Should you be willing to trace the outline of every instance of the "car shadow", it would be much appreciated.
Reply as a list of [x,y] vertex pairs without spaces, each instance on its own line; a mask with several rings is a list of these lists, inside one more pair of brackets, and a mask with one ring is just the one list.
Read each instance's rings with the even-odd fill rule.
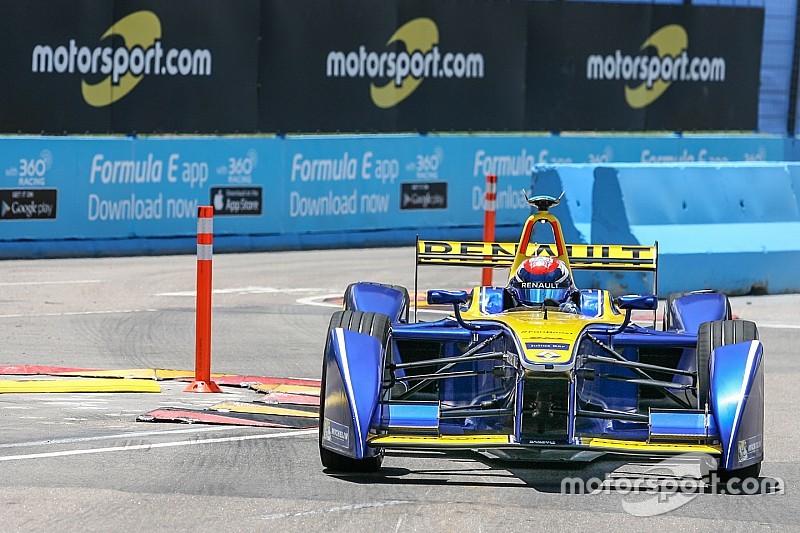
[[[643,457],[636,458],[608,455],[588,461],[573,462],[569,461],[515,460],[493,457],[470,451],[420,452],[388,451],[383,467],[378,472],[346,474],[325,470],[331,476],[351,483],[377,485],[444,486],[531,488],[542,493],[573,495],[589,495],[601,493],[640,494],[656,494],[661,493],[695,495],[700,494],[757,495],[784,493],[783,480],[765,476],[727,483],[714,478],[692,458],[675,457],[671,458]],[[388,465],[393,458],[426,459],[443,459],[435,468],[412,469]]]

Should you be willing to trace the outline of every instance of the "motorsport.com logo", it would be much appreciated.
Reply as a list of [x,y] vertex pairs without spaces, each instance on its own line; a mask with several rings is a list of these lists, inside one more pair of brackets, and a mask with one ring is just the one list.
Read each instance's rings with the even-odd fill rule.
[[86,103],[95,107],[107,106],[122,98],[135,88],[145,75],[170,76],[212,76],[212,55],[209,49],[169,48],[162,46],[162,26],[159,17],[151,11],[136,11],[113,23],[98,39],[99,43],[117,35],[124,42],[125,46],[113,46],[107,45],[89,46],[78,44],[76,39],[69,39],[66,44],[55,46],[40,43],[33,46],[31,57],[31,72],[41,74],[78,74],[91,77],[99,75],[106,76],[100,81],[88,81],[84,78],[81,82],[81,92]]
[[133,75],[206,76],[211,75],[212,56],[210,51],[206,49],[191,50],[187,49],[163,48],[160,40],[156,40],[151,47],[144,48],[136,46],[129,50],[123,47],[114,48],[109,46],[97,47],[77,46],[75,39],[70,39],[68,45],[54,48],[48,45],[35,45],[32,54],[32,73],[58,73],[91,75],[96,74],[111,75],[112,83],[117,85],[121,77],[129,73]]
[[[592,54],[586,58],[586,80],[612,80],[641,83],[634,87],[626,84],[623,91],[626,103],[633,109],[642,109],[655,101],[675,82],[725,82],[727,64],[723,57],[714,57],[690,56],[687,51],[689,47],[689,36],[685,28],[677,24],[671,24],[658,29],[645,40],[640,47],[641,55],[624,55],[620,49],[608,55]],[[652,56],[647,50],[652,50],[656,53]]]
[[643,81],[647,88],[651,88],[656,81],[660,80],[666,82],[681,81],[704,82],[711,81],[720,82],[725,81],[726,69],[725,59],[720,57],[690,57],[684,50],[676,57],[664,56],[664,57],[641,55],[636,56],[624,55],[619,49],[610,55],[591,55],[587,58],[586,67],[586,76],[588,80],[610,80]]
[[[395,106],[410,96],[426,78],[459,79],[483,79],[485,71],[485,59],[483,54],[475,52],[442,52],[439,48],[440,39],[438,25],[431,19],[422,17],[408,21],[395,31],[386,43],[388,50],[379,52],[368,50],[365,45],[358,46],[356,50],[349,51],[333,50],[328,53],[326,59],[326,77],[331,78],[370,78],[370,98],[377,107],[387,109]],[[375,83],[379,81],[388,80],[382,86]]]
[[417,50],[410,54],[406,51],[396,52],[381,52],[367,51],[366,46],[362,45],[355,52],[332,51],[327,55],[326,77],[368,78],[373,79],[392,78],[396,87],[400,87],[408,76],[417,79],[431,78],[466,79],[484,77],[484,56],[480,53],[441,53],[437,44],[429,51],[424,53]]

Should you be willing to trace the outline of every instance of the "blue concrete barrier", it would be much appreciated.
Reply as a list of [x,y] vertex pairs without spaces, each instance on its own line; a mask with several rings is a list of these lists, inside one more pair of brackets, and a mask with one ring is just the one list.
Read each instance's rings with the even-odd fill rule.
[[[605,166],[569,165],[538,169],[534,174],[540,190],[552,193],[560,189],[566,190],[566,204],[555,209],[571,233],[567,238],[576,242],[659,245],[659,294],[697,289],[717,289],[730,294],[798,292],[800,286],[800,210],[798,200],[800,165],[785,163],[721,163],[688,165],[670,164],[661,165],[619,164]],[[612,275],[602,274],[578,280],[587,285],[611,286],[617,292],[646,292],[652,281],[643,275]]]
[[[485,173],[498,173],[498,239],[515,239],[528,210],[521,189],[532,189],[530,169],[535,165],[559,165],[549,179],[556,189],[560,178],[567,193],[565,227],[568,239],[633,242],[662,241],[662,289],[676,291],[680,280],[671,281],[668,271],[674,256],[739,254],[742,250],[729,247],[703,251],[687,243],[716,238],[715,226],[751,227],[732,214],[741,199],[748,213],[771,214],[788,201],[784,190],[757,204],[754,195],[763,194],[747,183],[755,179],[763,190],[773,186],[775,170],[724,171],[700,192],[684,169],[700,160],[725,170],[727,161],[783,160],[797,150],[782,137],[749,136],[647,136],[455,135],[390,135],[267,137],[154,137],[132,138],[70,137],[0,137],[0,258],[83,256],[160,253],[193,253],[197,205],[215,205],[215,250],[232,251],[411,244],[417,234],[425,238],[480,239]],[[704,209],[720,209],[728,215],[717,220],[701,218],[696,200],[702,194],[711,195],[715,187],[737,199],[715,200]],[[754,285],[776,293],[793,287],[790,279],[748,277]],[[800,185],[795,166],[780,164],[783,187]],[[686,209],[670,202],[653,206],[653,198],[670,195],[688,200]],[[682,228],[697,226],[692,240],[680,239]],[[622,208],[628,218],[622,228],[617,227],[616,214]],[[770,228],[797,221],[785,219],[769,221]],[[665,161],[677,166],[650,174]],[[548,181],[543,178],[533,188],[538,194]],[[770,254],[778,249],[777,243],[770,243]],[[732,289],[747,290],[741,282]],[[800,249],[793,244],[782,252]]]

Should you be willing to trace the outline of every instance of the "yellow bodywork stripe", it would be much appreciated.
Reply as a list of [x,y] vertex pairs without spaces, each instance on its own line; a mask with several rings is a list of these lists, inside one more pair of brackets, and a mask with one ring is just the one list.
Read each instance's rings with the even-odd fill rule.
[[83,393],[124,392],[161,392],[161,387],[155,382],[150,380],[104,379],[87,378],[83,379],[39,380],[24,380],[20,381],[0,380],[0,393]]
[[[389,447],[413,447],[428,446],[432,447],[477,448],[489,446],[518,445],[511,435],[434,436],[400,435],[375,435],[368,438],[368,443],[372,446]],[[617,451],[624,453],[682,453],[695,452],[713,454],[721,454],[721,447],[717,445],[683,444],[675,443],[649,443],[641,441],[628,441],[594,438],[580,439],[579,445],[611,452]],[[535,446],[540,448],[545,446]]]
[[473,447],[478,448],[484,445],[500,445],[512,443],[511,436],[507,435],[434,436],[398,435],[376,435],[368,438],[368,443],[372,445],[389,447],[394,446],[413,446],[428,445],[438,447]]
[[265,414],[285,416],[295,416],[309,418],[318,418],[318,414],[313,412],[261,405],[257,405],[243,402],[224,402],[219,404],[214,405],[210,409],[215,411],[260,414]]
[[617,450],[623,452],[658,452],[681,453],[698,452],[702,453],[717,454],[721,453],[721,446],[717,445],[686,444],[672,443],[658,443],[639,441],[626,441],[609,439],[593,438],[581,439],[581,444],[587,445],[592,448],[603,448],[607,450]]

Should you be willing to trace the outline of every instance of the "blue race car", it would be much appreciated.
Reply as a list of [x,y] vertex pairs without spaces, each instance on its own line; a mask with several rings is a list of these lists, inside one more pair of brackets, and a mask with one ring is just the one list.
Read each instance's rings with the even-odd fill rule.
[[[358,472],[379,470],[386,449],[462,449],[569,454],[588,451],[654,456],[696,452],[716,458],[719,477],[758,477],[763,456],[764,394],[763,351],[754,322],[732,319],[727,296],[707,290],[670,296],[662,327],[636,325],[630,320],[633,309],[655,311],[659,303],[655,294],[613,297],[605,290],[576,288],[572,270],[650,271],[656,281],[658,246],[566,245],[558,219],[549,211],[560,199],[540,195],[527,201],[538,211],[527,219],[518,243],[417,241],[417,265],[510,267],[507,286],[479,286],[470,291],[430,290],[427,303],[452,306],[453,314],[442,320],[423,323],[411,318],[411,299],[405,287],[366,282],[350,284],[344,296],[344,309],[333,314],[327,335],[322,370],[319,443],[322,465],[331,471]],[[550,244],[540,244],[530,241],[537,225],[553,231]]]

